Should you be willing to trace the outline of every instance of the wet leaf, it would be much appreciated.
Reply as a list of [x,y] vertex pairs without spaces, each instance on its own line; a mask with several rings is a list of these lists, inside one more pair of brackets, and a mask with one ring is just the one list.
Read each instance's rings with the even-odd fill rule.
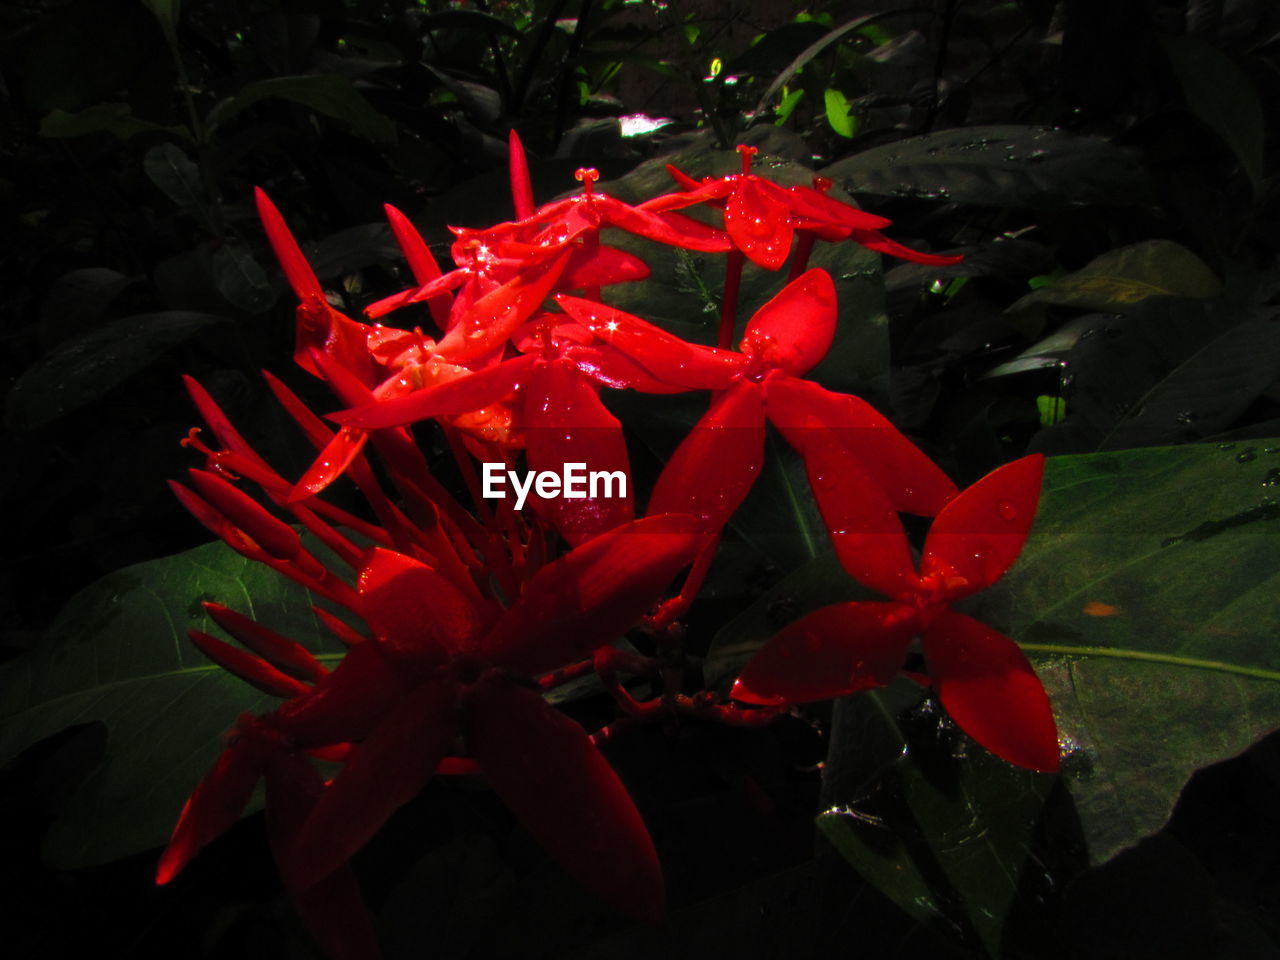
[[1146,241],[1102,254],[1080,270],[1066,275],[1029,293],[1013,304],[1008,310],[1016,311],[1038,304],[1049,304],[1099,312],[1129,313],[1135,305],[1152,296],[1170,295],[1197,298],[1213,297],[1221,291],[1221,283],[1211,269],[1197,256],[1182,246],[1171,241],[1157,239]]
[[218,248],[213,254],[210,265],[213,281],[219,293],[231,304],[249,313],[260,313],[269,307],[275,299],[274,291],[265,271],[248,250],[236,243],[230,243]]
[[1235,154],[1251,183],[1255,196],[1263,190],[1263,155],[1266,130],[1262,105],[1256,87],[1227,55],[1211,43],[1193,36],[1163,36],[1160,42],[1181,86],[1188,107],[1195,116],[1218,136]]
[[210,314],[175,310],[131,316],[99,326],[84,334],[61,342],[46,358],[29,368],[20,376],[8,394],[7,421],[15,429],[30,429],[42,425],[94,400],[119,383],[146,367],[172,347],[209,325],[226,322],[226,318]]
[[1002,581],[978,596],[974,615],[1018,640],[1033,658],[1052,698],[1064,747],[1063,776],[1078,810],[1091,862],[1101,863],[1163,826],[1186,780],[1198,769],[1235,755],[1280,724],[1280,649],[1274,641],[1280,622],[1280,440],[1234,445],[1205,444],[1049,459],[1037,521],[1018,562]]
[[67,138],[106,132],[124,141],[140,133],[164,132],[190,140],[190,131],[184,126],[165,126],[133,116],[130,104],[121,102],[94,104],[78,112],[70,112],[60,109],[51,110],[41,121],[39,131],[41,136],[56,138]]
[[854,134],[857,122],[855,118],[850,115],[850,103],[842,92],[833,88],[829,88],[824,91],[824,101],[826,117],[832,129],[841,137],[852,138]]
[[130,277],[106,267],[89,267],[70,271],[57,278],[51,286],[40,308],[40,340],[47,349],[69,336],[82,331],[99,319],[113,300],[141,277]]
[[143,169],[155,185],[162,191],[184,212],[195,218],[211,233],[217,234],[215,221],[202,182],[199,168],[182,149],[173,144],[166,143],[150,148],[143,159]]
[[307,592],[219,543],[115,571],[83,590],[68,603],[37,647],[0,671],[0,762],[71,725],[100,721],[108,726],[108,749],[102,765],[73,796],[46,838],[46,857],[63,868],[96,865],[164,843],[188,794],[221,749],[220,737],[242,711],[262,711],[275,702],[209,662],[186,639],[188,627],[216,632],[200,604],[213,599],[261,619],[265,624],[308,645],[332,665],[339,646],[315,619]]
[[1092,204],[1128,205],[1145,203],[1151,195],[1149,180],[1132,155],[1102,139],[1077,135],[1051,127],[1015,126],[978,126],[941,131],[874,148],[844,159],[820,171],[853,194],[944,200],[982,205],[1052,209]]

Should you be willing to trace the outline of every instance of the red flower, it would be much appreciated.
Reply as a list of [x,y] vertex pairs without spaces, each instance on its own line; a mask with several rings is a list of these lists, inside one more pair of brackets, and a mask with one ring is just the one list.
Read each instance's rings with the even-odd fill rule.
[[[948,714],[978,743],[1013,764],[1049,773],[1058,770],[1057,732],[1047,695],[1028,660],[1013,640],[950,607],[954,602],[994,583],[1016,559],[1029,533],[1038,501],[1044,462],[1043,455],[1029,456],[997,469],[947,503],[932,523],[917,576],[907,541],[892,505],[865,473],[833,444],[825,461],[809,464],[811,483],[821,490],[821,477],[839,470],[843,487],[840,498],[819,498],[839,561],[853,578],[895,598],[888,602],[849,602],[818,609],[773,636],[749,663],[734,687],[735,698],[752,703],[800,702],[841,696],[885,685],[901,671],[913,637],[920,636],[928,674]],[[847,497],[861,498],[856,507]]]

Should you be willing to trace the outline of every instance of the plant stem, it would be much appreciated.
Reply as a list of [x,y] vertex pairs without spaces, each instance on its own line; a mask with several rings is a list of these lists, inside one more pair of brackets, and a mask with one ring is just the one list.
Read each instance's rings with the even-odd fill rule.
[[1033,652],[1107,658],[1156,663],[1195,669],[1202,669],[1280,682],[1280,671],[1245,666],[1218,661],[1136,650],[1056,644],[1024,643],[1019,645],[1024,651]]
[[739,290],[745,257],[741,251],[734,249],[729,252],[726,268],[726,273],[721,304],[721,318],[717,346],[721,349],[730,349],[732,344],[736,320]]

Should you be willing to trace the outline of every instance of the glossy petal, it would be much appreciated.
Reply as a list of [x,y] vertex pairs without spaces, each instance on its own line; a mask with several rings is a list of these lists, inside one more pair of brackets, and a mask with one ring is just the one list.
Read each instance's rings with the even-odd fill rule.
[[308,685],[281,671],[264,660],[205,633],[190,628],[187,632],[190,640],[203,654],[223,669],[263,692],[279,698],[289,698],[309,693],[312,689]]
[[855,580],[887,596],[897,598],[917,592],[919,585],[909,543],[897,512],[877,482],[866,470],[864,464],[833,438],[825,442],[816,434],[802,453],[809,483],[841,565]]
[[817,221],[840,225],[846,232],[855,229],[873,231],[882,229],[891,225],[891,220],[860,210],[826,195],[811,187],[796,185],[788,188],[791,211],[795,216]]
[[876,232],[855,229],[851,233],[850,238],[864,247],[902,259],[922,264],[943,266],[956,264],[963,260],[963,256],[929,254],[913,250]]
[[626,231],[671,246],[711,253],[726,252],[730,247],[730,239],[723,233],[713,230],[684,217],[671,216],[627,205],[613,198],[602,195],[598,195],[593,199],[608,223]]
[[743,342],[743,352],[761,358],[770,366],[797,376],[802,375],[822,360],[830,347],[835,332],[837,313],[836,291],[829,275],[825,270],[812,269],[789,283],[757,311],[746,326]]
[[765,436],[763,399],[759,385],[743,380],[716,397],[709,410],[698,422],[669,459],[653,490],[648,507],[648,514],[688,513],[698,517],[708,531],[718,532],[750,491],[762,466]]
[[457,688],[452,677],[442,671],[429,677],[389,709],[380,722],[353,751],[342,769],[322,793],[281,864],[287,887],[293,891],[305,890],[332,873],[375,836],[387,818],[421,791],[442,759],[456,731]]
[[784,435],[790,444],[803,454],[812,442],[830,443],[832,436],[858,460],[886,494],[898,511],[934,517],[956,493],[956,486],[930,459],[869,404],[857,397],[828,391],[816,384],[788,376],[772,376],[767,383],[767,412],[770,420]]
[[943,509],[934,520],[926,540],[921,566],[921,576],[938,575],[946,587],[946,596],[953,600],[989,586],[999,579],[1020,553],[1034,520],[1040,494],[1045,456],[1036,453],[998,468],[962,492]]
[[316,300],[325,301],[323,289],[278,210],[262,189],[255,187],[255,203],[270,244],[295,295],[302,301]]
[[557,286],[564,290],[580,290],[603,287],[612,284],[642,280],[651,275],[648,266],[638,257],[623,250],[600,244],[593,250],[582,249],[573,251],[568,264]]
[[503,345],[516,329],[537,311],[555,286],[571,254],[566,250],[554,259],[522,272],[513,279],[479,298],[439,342],[437,350],[439,355],[454,362],[461,362],[482,356]]
[[[293,893],[290,898],[301,920],[331,960],[379,960],[381,955],[368,912],[365,908],[355,877],[349,866],[344,865],[305,891]],[[324,789],[321,778],[304,758],[291,754],[282,754],[269,763],[266,774],[266,815],[268,835],[276,862],[283,863],[297,835]]]
[[905,603],[853,602],[825,606],[799,619],[770,638],[748,664],[733,688],[734,699],[761,704],[806,702],[837,697],[887,685],[900,671],[916,626],[915,610]]
[[516,220],[523,220],[533,215],[535,211],[533,193],[527,160],[521,139],[513,128],[509,133],[508,141],[509,177]]
[[249,459],[269,471],[269,465],[263,460],[234,428],[225,414],[201,384],[192,377],[184,375],[183,382],[197,410],[222,447]]
[[499,678],[476,685],[467,695],[464,706],[464,726],[468,745],[494,788],[524,826],[564,869],[604,902],[628,916],[650,923],[658,922],[664,910],[664,887],[660,863],[646,828],[623,784],[580,726],[547,704],[539,694]]
[[287,560],[298,556],[302,549],[298,534],[293,528],[267,511],[262,505],[218,475],[200,469],[190,469],[189,474],[193,485],[203,498],[248,535],[273,557]]
[[157,867],[156,883],[162,885],[171,881],[201,849],[232,826],[240,817],[262,773],[261,745],[234,733],[231,740],[214,765],[196,787],[184,806],[169,842],[161,856]]
[[345,426],[336,432],[294,487],[287,499],[292,503],[317,495],[338,479],[361,454],[368,439],[368,433],[362,429]]
[[659,381],[692,389],[726,389],[745,368],[746,362],[742,355],[688,343],[639,318],[599,303],[560,295],[556,301],[577,322],[588,328],[601,340],[642,366]]
[[538,501],[540,510],[550,518],[571,547],[634,520],[633,494],[629,459],[620,422],[604,407],[592,386],[570,361],[557,359],[536,365],[526,391],[523,423],[525,431],[528,467],[532,470],[560,473],[571,463],[580,464],[587,477],[600,471],[611,474],[609,485],[598,487],[599,496],[590,497],[590,486],[583,485],[586,496],[574,499],[564,495]]
[[[417,284],[421,287],[441,277],[441,271],[435,258],[420,234],[404,214],[393,206],[388,204],[383,206],[389,223]],[[442,329],[447,321],[452,298],[443,294],[428,299],[428,307],[436,324]]]
[[726,229],[737,248],[756,264],[770,270],[780,269],[789,254],[794,232],[790,224],[788,206],[750,176],[743,176],[726,200],[724,219]]
[[687,388],[661,381],[638,363],[607,344],[595,343],[588,345],[571,345],[562,350],[562,356],[572,360],[581,371],[598,383],[616,389],[631,389],[642,393],[671,394],[685,392]]
[[541,569],[526,585],[520,596],[482,641],[483,659],[526,677],[564,665],[611,641],[634,624],[657,601],[679,571],[689,564],[705,539],[691,516],[659,515],[634,521],[586,542]]
[[394,551],[376,548],[371,550],[357,581],[364,617],[378,642],[388,654],[425,666],[442,663],[448,657],[469,653],[486,623],[483,614],[460,589],[429,566],[413,558]]
[[456,416],[481,409],[506,397],[525,382],[536,358],[527,354],[451,381],[438,384],[398,397],[360,406],[332,414],[327,418],[344,425],[364,429],[378,429],[404,425],[428,418]]
[[1057,772],[1059,765],[1057,733],[1050,703],[1039,678],[1020,648],[1009,638],[972,618],[948,610],[939,616],[923,635],[924,653],[933,682],[948,714],[966,733],[991,752],[1013,764],[1042,772]]

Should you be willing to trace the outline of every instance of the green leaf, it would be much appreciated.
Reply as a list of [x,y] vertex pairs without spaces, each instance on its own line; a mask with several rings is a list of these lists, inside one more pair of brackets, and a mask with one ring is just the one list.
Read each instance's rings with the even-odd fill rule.
[[213,281],[219,293],[232,305],[251,314],[261,313],[271,306],[275,298],[275,292],[264,270],[249,251],[242,244],[231,242],[218,248],[211,257],[210,268]]
[[1218,136],[1236,156],[1249,179],[1256,197],[1261,195],[1263,188],[1263,155],[1266,129],[1262,104],[1254,84],[1219,48],[1203,40],[1189,36],[1163,36],[1161,44],[1179,82],[1188,107],[1195,116]]
[[1077,135],[1056,128],[1031,126],[974,126],[937,132],[874,148],[841,160],[820,172],[854,194],[946,200],[981,205],[1042,209],[1101,204],[1126,205],[1147,203],[1151,196],[1150,182],[1134,156],[1102,139]]
[[182,149],[173,144],[166,143],[158,145],[148,150],[143,159],[143,168],[149,179],[176,204],[178,208],[195,218],[213,235],[218,233],[216,220],[205,192],[199,168]]
[[77,594],[58,616],[43,643],[0,671],[0,762],[40,740],[73,725],[100,722],[108,727],[108,750],[102,766],[75,793],[46,838],[46,857],[62,868],[96,865],[164,843],[186,797],[221,749],[221,735],[242,711],[267,709],[275,702],[206,660],[185,638],[188,627],[216,632],[199,604],[206,599],[223,602],[308,645],[330,662],[340,658],[339,645],[328,637],[311,610],[311,596],[264,566],[245,560],[220,542],[113,572]]
[[98,133],[108,133],[122,140],[126,140],[140,133],[165,132],[191,141],[190,131],[183,125],[165,126],[133,116],[131,104],[120,102],[93,105],[77,112],[70,112],[60,109],[51,110],[41,121],[39,132],[41,136],[53,138],[69,138]]
[[798,88],[785,93],[776,111],[775,125],[781,126],[789,119],[803,97],[805,92],[803,88]]
[[856,119],[850,115],[850,103],[842,92],[833,88],[827,88],[824,92],[824,100],[826,117],[831,128],[839,135],[846,138],[852,138],[857,125]]
[[1035,305],[1051,304],[1098,312],[1129,313],[1134,305],[1152,296],[1171,295],[1198,298],[1210,298],[1221,292],[1222,285],[1211,269],[1191,251],[1172,241],[1155,239],[1116,249],[1100,255],[1081,269],[1040,286],[1007,308],[1016,311]]
[[1041,427],[1052,426],[1062,421],[1065,416],[1066,405],[1064,400],[1057,396],[1041,395],[1036,397],[1036,403],[1040,418]]
[[233,96],[218,103],[205,118],[209,134],[250,106],[264,99],[279,99],[295,103],[340,122],[356,135],[376,143],[394,144],[397,138],[394,122],[374,109],[346,78],[331,74],[277,77],[248,83]]
[[206,326],[227,321],[224,317],[189,311],[165,311],[136,315],[114,321],[62,342],[43,360],[29,368],[20,376],[8,395],[7,423],[15,429],[30,429],[46,423],[97,398],[111,388],[147,366],[171,348]]
[[149,9],[156,18],[170,44],[176,46],[176,28],[181,8],[181,0],[143,0],[143,4]]
[[1186,780],[1198,769],[1235,755],[1280,724],[1280,535],[1280,441],[1259,441],[1247,447],[1225,444],[1148,449],[1050,459],[1035,526],[1017,564],[1003,580],[978,596],[974,615],[1018,640],[1028,652],[1042,656],[1037,666],[1053,701],[1063,742],[1070,748],[1063,773],[1079,814],[1091,862],[1100,864],[1164,825]]
[[54,281],[40,307],[40,338],[43,346],[49,348],[69,336],[82,332],[99,319],[113,300],[126,289],[140,280],[139,276],[128,277],[114,270],[104,267],[88,267],[67,272]]

